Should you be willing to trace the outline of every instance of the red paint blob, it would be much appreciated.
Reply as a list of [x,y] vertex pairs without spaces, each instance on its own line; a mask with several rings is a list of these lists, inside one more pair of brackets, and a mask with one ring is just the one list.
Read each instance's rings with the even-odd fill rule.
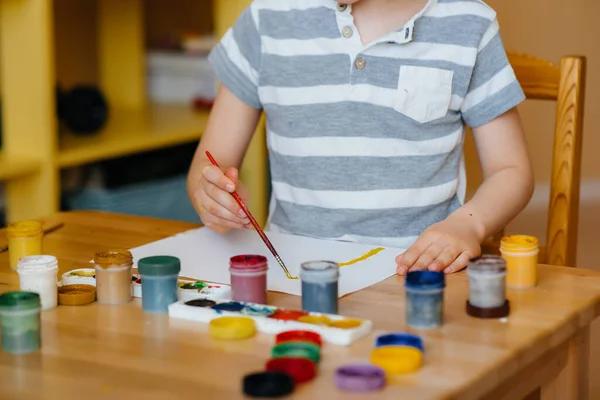
[[289,374],[294,380],[296,384],[298,384],[312,380],[316,374],[316,364],[311,360],[304,358],[281,357],[279,358],[272,359],[267,362],[265,367],[266,371],[270,371],[283,372]]
[[273,314],[268,317],[269,318],[281,320],[296,320],[303,316],[305,316],[309,314],[309,313],[305,311],[291,310],[286,310],[280,309],[282,310],[278,310]]
[[266,270],[267,262],[266,257],[259,255],[247,254],[245,255],[240,255],[234,256],[230,258],[230,268],[247,271],[252,270],[260,270],[264,267]]
[[287,342],[310,342],[315,344],[322,347],[322,341],[321,336],[317,333],[312,331],[302,330],[292,330],[283,332],[276,335],[276,344]]

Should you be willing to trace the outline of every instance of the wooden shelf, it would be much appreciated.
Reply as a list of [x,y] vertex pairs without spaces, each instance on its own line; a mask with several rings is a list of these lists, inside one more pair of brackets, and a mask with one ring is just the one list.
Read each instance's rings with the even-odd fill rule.
[[40,162],[33,157],[9,156],[5,155],[0,152],[0,181],[2,181],[22,177],[33,174],[39,171],[40,167]]
[[84,136],[65,134],[60,139],[60,147],[57,159],[58,166],[62,168],[82,165],[107,159],[175,145],[198,140],[205,128],[208,117],[208,111],[197,111],[186,105],[151,105],[146,108],[138,110],[134,109],[129,110],[119,109],[111,110],[108,123],[104,129],[96,135]]

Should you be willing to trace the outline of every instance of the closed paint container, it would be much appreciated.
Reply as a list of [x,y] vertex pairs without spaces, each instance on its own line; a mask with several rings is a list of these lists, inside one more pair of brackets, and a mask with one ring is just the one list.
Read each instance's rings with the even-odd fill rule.
[[133,258],[131,253],[126,250],[110,250],[108,251],[96,253],[94,260],[96,275],[96,282],[97,302],[103,304],[114,305],[118,305],[126,303],[132,300],[132,291],[131,287]]
[[302,289],[302,310],[327,314],[338,314],[338,284],[339,270],[338,266],[335,262],[327,261],[312,261],[301,264],[300,274]]
[[21,291],[11,292],[0,295],[0,305],[2,350],[9,353],[16,354],[23,354],[32,352],[37,350],[41,347],[40,318],[41,303],[39,294],[31,292]]
[[467,274],[469,278],[469,302],[472,306],[482,308],[493,308],[500,307],[506,302],[506,262],[502,257],[493,255],[484,255],[470,261],[467,267]]
[[518,289],[525,289],[533,287],[537,284],[537,267],[539,247],[537,238],[531,236],[519,235],[511,235],[502,238],[500,246],[500,251],[506,262],[507,272],[506,279],[506,283],[509,288]]
[[18,267],[18,262],[21,257],[32,255],[38,255],[42,254],[42,245],[43,233],[42,224],[37,221],[22,221],[12,223],[7,226],[6,233],[8,241],[10,267],[15,271]]
[[155,313],[168,313],[168,305],[178,301],[178,293],[179,289],[178,282],[178,278],[180,270],[180,261],[177,257],[169,256],[153,256],[140,259],[138,262],[138,271],[142,278],[142,303],[144,312]]
[[58,267],[58,262],[56,257],[49,255],[35,255],[23,257],[19,260],[17,271],[19,275],[20,283],[20,290],[23,291],[38,293],[40,297],[42,310],[47,310],[57,307],[58,291],[57,281]]
[[234,301],[258,303],[259,304],[267,304],[267,261],[266,257],[259,255],[237,255],[230,259],[231,296]]
[[440,326],[443,321],[443,299],[445,284],[445,276],[442,272],[426,271],[414,271],[408,273],[405,280],[406,296],[406,323],[413,328],[422,329],[434,328]]

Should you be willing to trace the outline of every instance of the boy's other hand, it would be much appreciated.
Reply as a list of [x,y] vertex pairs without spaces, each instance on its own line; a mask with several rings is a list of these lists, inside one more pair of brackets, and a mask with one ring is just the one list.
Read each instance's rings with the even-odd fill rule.
[[481,252],[481,243],[483,239],[482,229],[478,229],[478,225],[474,217],[469,215],[466,217],[454,214],[443,221],[432,225],[423,232],[412,246],[404,253],[396,257],[398,275],[404,275],[409,272],[419,270],[442,271],[447,274],[459,271],[466,267],[470,259],[479,256]]
[[219,233],[224,233],[233,228],[248,229],[252,228],[250,221],[245,214],[231,193],[236,191],[248,207],[248,191],[238,178],[238,170],[235,168],[229,168],[224,172],[218,167],[208,163],[203,169],[194,197],[203,224],[207,227]]

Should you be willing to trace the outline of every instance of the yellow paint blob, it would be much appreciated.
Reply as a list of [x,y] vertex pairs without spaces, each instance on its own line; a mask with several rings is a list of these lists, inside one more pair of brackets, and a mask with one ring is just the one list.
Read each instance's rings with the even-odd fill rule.
[[341,267],[352,265],[365,260],[375,255],[384,250],[384,248],[383,247],[379,247],[374,249],[355,259],[346,262],[340,263],[338,263],[338,266]]
[[341,320],[337,320],[330,323],[327,325],[330,327],[342,329],[353,329],[358,327],[363,323],[359,320],[355,319],[343,319]]
[[511,252],[529,252],[534,251],[538,249],[538,240],[536,237],[523,235],[510,235],[502,238],[500,245],[503,250]]
[[328,325],[331,323],[331,319],[325,316],[309,315],[307,316],[303,316],[298,319],[298,322],[306,323],[316,325]]

